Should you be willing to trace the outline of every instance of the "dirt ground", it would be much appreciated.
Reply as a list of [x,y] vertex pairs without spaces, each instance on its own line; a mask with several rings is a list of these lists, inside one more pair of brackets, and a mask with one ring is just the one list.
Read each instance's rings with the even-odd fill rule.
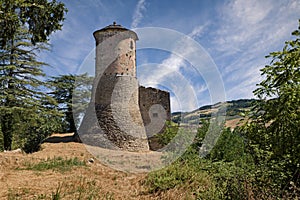
[[[49,141],[52,143],[46,143],[42,144],[42,150],[32,154],[25,154],[21,152],[4,152],[0,153],[0,199],[51,199],[58,190],[62,194],[60,199],[73,199],[75,194],[70,194],[77,192],[79,196],[83,193],[94,192],[102,199],[156,199],[156,197],[152,197],[145,193],[145,189],[141,183],[145,177],[147,173],[131,173],[119,171],[113,169],[100,163],[101,162],[88,152],[83,144],[71,142],[67,140],[71,135],[66,134],[53,136],[57,141]],[[42,171],[28,170],[23,170],[27,163],[38,163],[44,160],[50,159],[55,157],[61,157],[67,159],[76,157],[80,160],[86,162],[86,166],[73,167],[70,171],[62,172],[51,170]],[[63,137],[66,141],[59,142],[59,137]],[[77,199],[86,199],[83,197]]]
[[[72,142],[72,134],[53,134],[46,142],[42,144],[42,150],[32,154],[25,154],[20,151],[4,152],[0,152],[0,200],[29,199],[87,199],[142,199],[184,199],[185,191],[179,190],[170,190],[164,193],[156,194],[148,194],[148,189],[143,183],[147,175],[147,171],[151,171],[156,167],[160,167],[160,158],[162,155],[158,152],[131,153],[103,151],[93,147],[85,146],[84,144]],[[30,170],[25,168],[29,164],[36,164],[46,160],[52,159],[58,157],[65,159],[77,158],[86,163],[86,166],[76,166],[67,171],[60,171],[51,169],[42,171]],[[235,119],[226,122],[227,127],[234,127],[238,124],[240,119]],[[54,198],[56,194],[60,194],[59,198]],[[115,170],[120,168],[122,171]]]

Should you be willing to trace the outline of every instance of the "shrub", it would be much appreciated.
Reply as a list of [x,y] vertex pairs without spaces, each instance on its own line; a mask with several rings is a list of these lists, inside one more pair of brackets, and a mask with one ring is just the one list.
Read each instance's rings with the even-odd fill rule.
[[21,135],[21,139],[24,141],[22,145],[22,150],[27,153],[32,153],[40,150],[41,144],[47,137],[55,131],[61,128],[61,124],[59,123],[59,119],[60,118],[51,116],[52,117],[45,116],[41,116],[38,118],[39,116],[34,116],[31,121],[30,120],[27,124],[29,125],[24,125],[23,129],[24,133]]
[[159,193],[164,192],[168,190],[178,190],[182,192],[188,198],[211,199],[219,199],[218,192],[217,194],[215,184],[214,182],[203,168],[205,164],[198,156],[194,156],[188,155],[189,159],[180,159],[172,164],[161,170],[149,173],[144,183],[148,188],[148,193]]
[[[178,160],[169,166],[161,170],[150,173],[147,177],[145,183],[149,188],[149,192],[156,193],[177,189],[186,191],[190,196],[190,197],[202,199],[224,199],[228,198],[237,199],[244,199],[250,195],[252,187],[252,180],[251,176],[252,164],[251,156],[245,152],[243,139],[238,133],[238,131],[233,132],[228,129],[224,128],[222,133],[213,149],[204,159],[199,156],[199,149],[201,146],[209,127],[209,123],[206,121],[202,121],[203,125],[199,128],[193,144],[188,149]],[[212,130],[214,131],[221,130],[217,128]]]
[[166,121],[166,128],[164,132],[160,134],[157,134],[158,141],[161,145],[165,146],[164,145],[170,144],[168,143],[177,135],[178,131],[178,125],[172,122],[168,121],[167,123]]

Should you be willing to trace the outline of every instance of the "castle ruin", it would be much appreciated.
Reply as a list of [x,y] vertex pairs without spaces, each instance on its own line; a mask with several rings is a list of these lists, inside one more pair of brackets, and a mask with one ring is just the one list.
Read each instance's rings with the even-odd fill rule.
[[166,120],[170,120],[170,93],[154,88],[146,88],[139,85],[136,75],[136,41],[139,39],[136,33],[121,26],[115,23],[93,33],[96,42],[96,52],[95,77],[93,85],[91,100],[79,130],[80,140],[87,144],[112,149],[117,149],[129,151],[145,151],[149,150],[149,146],[148,139],[154,135],[161,132],[164,128]]

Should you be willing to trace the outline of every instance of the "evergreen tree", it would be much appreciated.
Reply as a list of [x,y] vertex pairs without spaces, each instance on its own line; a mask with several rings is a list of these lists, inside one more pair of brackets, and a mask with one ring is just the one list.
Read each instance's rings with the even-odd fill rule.
[[37,60],[36,55],[39,51],[47,49],[47,43],[49,35],[55,31],[61,29],[64,18],[64,13],[67,11],[63,4],[55,1],[39,0],[0,0],[0,95],[0,117],[1,131],[3,135],[3,144],[5,150],[11,150],[14,137],[17,143],[23,144],[27,141],[37,139],[33,135],[41,137],[43,135],[55,128],[55,124],[51,125],[44,123],[56,120],[57,112],[51,108],[55,101],[48,96],[43,92],[47,86],[41,79],[44,75],[41,67],[47,64]]
[[93,78],[88,76],[87,74],[75,75],[69,74],[71,75],[62,75],[57,77],[53,77],[49,82],[53,88],[53,92],[49,94],[58,102],[57,109],[61,111],[64,115],[62,123],[62,128],[63,126],[62,132],[76,132],[76,125],[78,125],[80,121],[80,118],[84,112],[90,100],[91,91]]

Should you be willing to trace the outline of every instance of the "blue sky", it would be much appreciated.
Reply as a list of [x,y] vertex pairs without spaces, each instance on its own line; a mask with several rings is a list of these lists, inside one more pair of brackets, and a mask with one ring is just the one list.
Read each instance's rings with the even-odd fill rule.
[[[62,31],[55,32],[50,39],[52,50],[41,54],[41,59],[50,64],[52,68],[45,68],[45,72],[51,76],[89,71],[82,63],[88,63],[89,67],[94,68],[92,52],[95,46],[95,42],[92,33],[110,24],[114,21],[128,28],[139,30],[148,27],[156,27],[163,28],[186,35],[199,44],[214,64],[223,86],[226,100],[246,98],[253,98],[252,91],[256,88],[256,84],[262,80],[259,69],[271,61],[263,57],[274,51],[281,50],[285,41],[291,39],[291,32],[297,28],[300,9],[300,0],[228,0],[224,1],[218,0],[100,0],[63,0],[68,10]],[[172,111],[185,110],[192,110],[202,105],[215,103],[212,97],[212,93],[217,91],[211,91],[206,77],[200,72],[185,58],[160,49],[141,49],[137,50],[137,60],[138,78],[142,85],[158,87],[170,90],[172,97],[171,101]],[[187,47],[181,50],[187,56],[193,51]],[[137,49],[144,42],[140,39],[137,43]],[[159,33],[154,37],[160,37]]]

